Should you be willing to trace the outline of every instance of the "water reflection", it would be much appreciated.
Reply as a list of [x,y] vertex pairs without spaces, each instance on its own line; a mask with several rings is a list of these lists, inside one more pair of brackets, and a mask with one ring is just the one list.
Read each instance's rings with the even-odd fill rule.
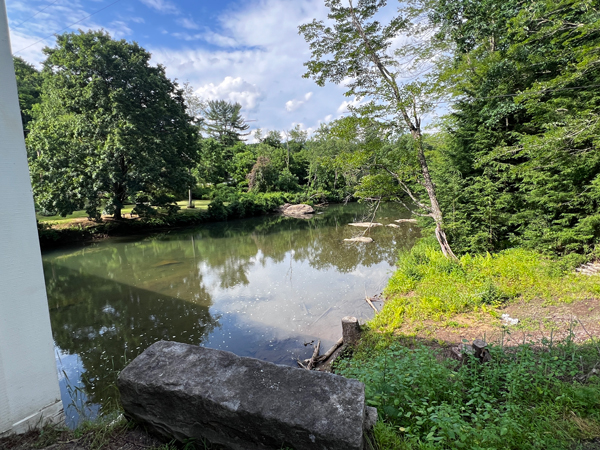
[[[375,241],[370,244],[343,243],[343,239],[360,234],[363,230],[347,226],[348,222],[364,220],[365,206],[333,206],[308,221],[274,216],[209,225],[197,229],[165,233],[141,239],[115,239],[76,250],[54,251],[43,256],[53,333],[57,348],[57,362],[64,371],[61,382],[65,404],[75,403],[83,397],[89,404],[105,406],[115,397],[114,382],[123,365],[157,340],[167,339],[229,350],[239,355],[256,357],[278,363],[294,364],[294,358],[307,356],[312,351],[302,343],[319,338],[326,347],[339,338],[339,319],[347,314],[367,318],[372,313],[364,301],[365,292],[373,294],[382,290],[400,248],[411,246],[419,232],[411,223],[398,228],[379,227],[368,231]],[[376,219],[384,224],[406,215],[395,206],[382,206]],[[78,414],[71,412],[74,422]]]

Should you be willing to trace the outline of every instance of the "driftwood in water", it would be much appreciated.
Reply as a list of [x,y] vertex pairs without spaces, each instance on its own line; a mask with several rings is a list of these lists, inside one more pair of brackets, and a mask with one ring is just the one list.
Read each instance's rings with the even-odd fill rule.
[[340,338],[326,353],[322,355],[318,358],[318,362],[326,362],[340,346],[342,346],[343,342],[343,338]]
[[320,342],[320,339],[315,347],[313,354],[309,361],[307,365],[307,369],[310,370],[315,366],[318,356],[319,356],[320,346],[321,341]]
[[377,308],[375,307],[370,298],[366,296],[365,298],[366,302],[370,305],[375,312],[376,313],[378,313],[379,312]]
[[373,239],[369,237],[366,237],[362,236],[360,237],[356,237],[348,239],[344,239],[345,242],[361,242],[368,243],[373,242]]
[[394,221],[396,222],[399,223],[417,223],[417,219],[398,219]]
[[354,223],[349,223],[348,225],[356,227],[360,227],[367,228],[383,226],[383,224],[374,222],[356,222]]

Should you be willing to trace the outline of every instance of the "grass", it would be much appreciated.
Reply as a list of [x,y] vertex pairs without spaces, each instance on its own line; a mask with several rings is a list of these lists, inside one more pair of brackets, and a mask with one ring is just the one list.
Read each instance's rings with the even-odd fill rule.
[[[74,220],[75,219],[87,219],[87,213],[83,210],[78,211],[75,211],[65,217],[59,215],[49,216],[45,216],[38,213],[37,212],[36,217],[39,222],[65,224]],[[181,214],[196,214],[198,211],[207,210],[210,200],[192,200],[196,208],[190,209],[187,208],[188,200],[182,200],[175,203],[181,208],[178,212]],[[121,212],[123,216],[131,214],[134,205],[125,205]]]
[[392,330],[400,327],[405,320],[424,319],[442,320],[455,314],[473,311],[492,311],[497,307],[515,300],[529,301],[536,298],[544,299],[548,303],[567,302],[600,296],[600,284],[594,278],[573,274],[573,268],[581,261],[577,258],[553,260],[533,251],[521,249],[511,249],[492,255],[464,255],[456,261],[445,258],[439,250],[436,241],[422,240],[410,251],[402,254],[398,263],[398,268],[389,281],[384,293],[388,299],[381,313],[376,316],[372,323],[375,328]]
[[469,355],[464,363],[443,358],[440,350],[418,344],[410,346],[387,335],[371,332],[361,343],[352,358],[338,363],[335,372],[365,382],[366,403],[378,408],[380,419],[374,431],[375,440],[380,450],[468,449],[547,450],[579,449],[588,441],[600,437],[600,379],[593,369],[598,366],[598,347],[594,345],[575,345],[569,340],[558,344],[547,342],[540,347],[526,344],[508,349],[498,346],[490,346],[492,361],[482,365],[475,357]]

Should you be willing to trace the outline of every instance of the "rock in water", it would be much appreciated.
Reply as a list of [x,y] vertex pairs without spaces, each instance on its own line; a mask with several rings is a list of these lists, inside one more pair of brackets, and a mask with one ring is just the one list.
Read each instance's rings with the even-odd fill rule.
[[361,242],[368,243],[373,242],[373,239],[369,237],[353,237],[355,238],[344,239],[345,242]]
[[282,214],[286,216],[301,218],[309,218],[315,211],[310,205],[302,204],[292,205],[287,203],[282,206],[279,209]]
[[119,375],[118,386],[126,415],[167,439],[176,439],[182,442],[189,438],[204,439],[234,450],[263,450],[290,447],[295,449],[360,450],[364,448],[364,427],[371,422],[367,416],[364,399],[364,385],[357,381],[331,374],[277,365],[251,358],[240,357],[228,352],[180,343],[161,341],[151,346],[129,364]]

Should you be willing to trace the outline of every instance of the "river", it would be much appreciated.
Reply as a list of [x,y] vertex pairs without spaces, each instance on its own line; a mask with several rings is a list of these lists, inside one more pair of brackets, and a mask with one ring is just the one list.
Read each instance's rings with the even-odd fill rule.
[[[311,341],[321,340],[321,348],[328,349],[341,335],[340,318],[350,315],[366,321],[373,313],[363,297],[381,292],[389,277],[400,250],[410,248],[420,233],[414,224],[406,223],[397,228],[379,227],[369,230],[373,243],[345,243],[343,239],[359,235],[365,230],[349,226],[348,222],[365,221],[371,212],[367,205],[355,204],[328,206],[309,220],[272,216],[218,223],[142,237],[110,239],[87,246],[50,251],[42,254],[61,391],[69,426],[75,426],[82,416],[92,418],[102,410],[110,409],[118,398],[115,383],[118,372],[147,347],[158,340],[171,340],[220,349],[281,364],[296,365],[295,360],[309,357],[312,353]],[[406,211],[397,205],[381,204],[375,220],[387,225],[395,219],[408,217]]]

